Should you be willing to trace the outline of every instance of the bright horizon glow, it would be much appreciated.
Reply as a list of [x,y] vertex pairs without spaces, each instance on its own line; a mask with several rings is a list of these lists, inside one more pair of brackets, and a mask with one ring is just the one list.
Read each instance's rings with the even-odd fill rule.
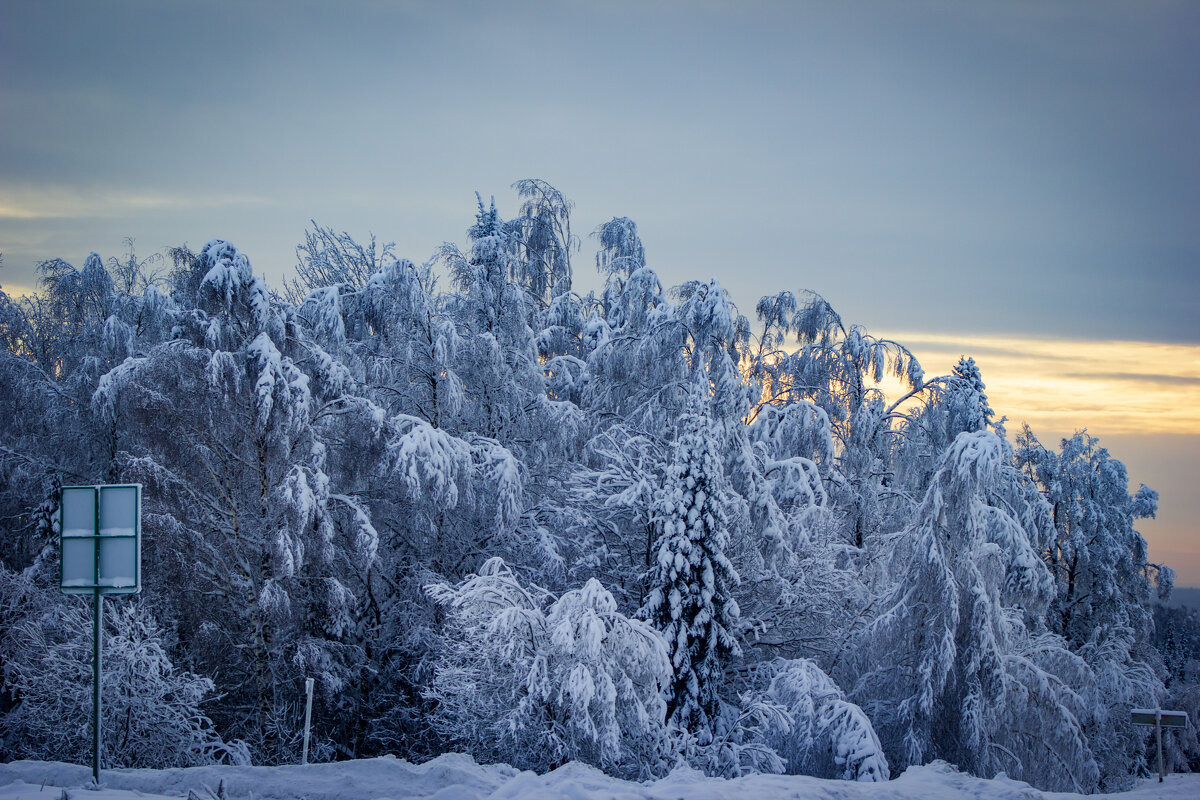
[[0,219],[19,220],[90,219],[120,218],[128,214],[149,213],[176,210],[187,210],[196,213],[215,208],[262,205],[267,202],[265,198],[238,194],[223,194],[219,196],[196,197],[185,193],[174,194],[153,190],[108,190],[32,185],[6,185],[0,204]]
[[[0,279],[0,290],[7,294],[10,298],[15,299],[28,295],[34,294],[35,290],[31,287],[26,286],[19,284],[10,284]],[[4,277],[1,272],[0,277]]]
[[1084,428],[1112,435],[1129,434],[1200,434],[1200,345],[1133,341],[1097,341],[1036,337],[935,334],[911,331],[887,335],[915,353],[929,377],[948,373],[961,356],[973,357],[982,373],[990,402],[998,417],[1008,415],[1010,432],[1025,421],[1039,435],[1067,436]]

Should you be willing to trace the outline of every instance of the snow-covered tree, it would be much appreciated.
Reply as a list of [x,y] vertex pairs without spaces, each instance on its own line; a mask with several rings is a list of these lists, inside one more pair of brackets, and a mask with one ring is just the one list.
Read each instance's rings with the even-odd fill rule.
[[[86,599],[66,598],[54,588],[38,587],[30,577],[0,569],[0,617],[7,623],[0,643],[5,683],[15,705],[0,720],[0,734],[10,758],[30,758],[85,763],[91,756],[92,612]],[[175,667],[165,651],[159,626],[146,609],[135,601],[109,602],[106,607],[102,675],[104,714],[102,730],[105,767],[158,768],[207,764],[222,760],[248,764],[249,755],[241,744],[223,743],[201,706],[213,695],[213,681]]]
[[123,436],[113,459],[119,479],[144,483],[148,502],[143,517],[156,533],[147,543],[145,572],[156,610],[171,615],[187,647],[187,666],[218,677],[218,689],[227,696],[217,723],[247,741],[258,759],[290,754],[299,742],[299,721],[292,707],[305,675],[317,676],[325,696],[332,696],[362,668],[360,653],[343,640],[356,600],[350,577],[375,555],[358,540],[374,531],[362,522],[353,500],[343,503],[326,470],[328,450],[317,423],[342,386],[333,364],[305,342],[296,319],[274,305],[264,282],[252,272],[247,258],[228,242],[212,240],[203,247],[198,259],[207,270],[196,286],[196,309],[175,311],[174,337],[122,362],[99,380],[89,406]]
[[655,560],[651,570],[650,593],[639,614],[661,632],[667,644],[673,673],[668,695],[669,719],[700,737],[702,746],[711,736],[711,723],[719,708],[722,677],[727,660],[740,653],[738,604],[731,594],[739,578],[725,552],[728,543],[727,516],[727,493],[708,418],[693,411],[682,416],[671,465],[657,499],[653,523],[656,534]]
[[[890,562],[880,581],[885,590],[873,619],[857,635],[857,652],[850,662],[851,694],[872,717],[894,764],[913,764],[940,756],[979,773],[1002,770],[1037,783],[1082,791],[1093,790],[1099,775],[1086,735],[1086,689],[1093,679],[1088,666],[1069,652],[1060,638],[1024,628],[1021,606],[1044,609],[1049,599],[1049,577],[1035,555],[1036,533],[1004,498],[1021,475],[1005,462],[1003,441],[988,430],[960,433],[944,457],[909,528],[890,537]],[[1006,598],[1004,590],[1016,587],[1023,593]]]
[[1154,645],[1163,658],[1166,674],[1167,700],[1163,706],[1184,711],[1189,715],[1189,724],[1185,729],[1173,731],[1164,738],[1164,746],[1170,759],[1172,771],[1187,769],[1193,772],[1200,768],[1200,736],[1197,732],[1200,721],[1200,612],[1185,606],[1176,607],[1160,604],[1154,608],[1155,624]]
[[866,782],[887,781],[890,775],[887,759],[869,718],[858,706],[846,700],[844,693],[814,662],[804,659],[787,661],[776,659],[758,666],[756,679],[769,682],[765,695],[786,709],[789,726],[785,734],[774,738],[773,745],[783,759],[788,773]]
[[571,291],[572,284],[571,253],[579,248],[578,239],[571,234],[570,213],[573,204],[563,196],[561,192],[542,179],[524,179],[512,184],[523,202],[518,217],[512,221],[516,241],[519,267],[513,277],[526,291],[535,308],[546,308],[558,297]]
[[989,403],[980,371],[972,358],[962,357],[949,375],[926,380],[922,386],[923,404],[905,415],[901,439],[895,459],[897,477],[893,485],[916,496],[922,495],[938,466],[941,455],[949,448],[960,433],[994,429],[993,421],[994,415]]
[[588,359],[589,380],[584,392],[584,404],[596,417],[619,419],[641,431],[661,435],[685,408],[690,391],[689,370],[684,351],[684,332],[675,306],[670,302],[656,273],[648,266],[633,272],[622,284],[619,294],[607,300],[611,305],[597,335],[599,342]]
[[610,221],[598,226],[592,235],[597,239],[600,247],[596,257],[596,268],[602,274],[626,279],[639,269],[646,266],[644,246],[638,234],[636,222],[626,217],[613,217]]
[[1151,623],[1149,605],[1158,568],[1147,561],[1146,542],[1133,527],[1135,519],[1155,516],[1158,494],[1144,485],[1133,495],[1129,495],[1126,468],[1084,431],[1063,440],[1060,454],[1043,448],[1027,427],[1019,440],[1018,461],[1041,488],[1052,509],[1056,535],[1046,554],[1059,589],[1054,607],[1052,628],[1066,637],[1075,648],[1083,645],[1097,627],[1129,627],[1138,639],[1148,636]]
[[604,428],[594,435],[584,450],[584,463],[573,471],[570,483],[570,506],[563,515],[568,527],[576,568],[584,573],[600,575],[608,586],[626,603],[640,608],[647,593],[647,572],[654,562],[656,533],[653,521],[657,492],[670,461],[670,445],[661,438],[634,430],[621,422]]
[[1146,542],[1133,526],[1137,518],[1154,517],[1158,494],[1144,485],[1130,496],[1126,468],[1084,431],[1063,440],[1059,454],[1042,447],[1027,426],[1018,440],[1017,461],[1042,490],[1052,510],[1054,536],[1045,544],[1044,557],[1051,568],[1057,592],[1047,615],[1048,627],[1065,638],[1072,651],[1083,657],[1097,676],[1097,694],[1092,700],[1092,718],[1087,730],[1101,768],[1103,789],[1120,789],[1129,783],[1128,759],[1144,759],[1144,735],[1129,723],[1128,708],[1154,706],[1165,691],[1155,666],[1159,658],[1149,646],[1153,625],[1150,603],[1157,589],[1170,592],[1169,573],[1147,560]]
[[457,585],[430,585],[430,594],[447,609],[450,618],[444,655],[436,668],[429,694],[436,703],[433,725],[480,758],[500,760],[525,768],[546,769],[578,759],[622,775],[645,777],[658,768],[663,754],[665,706],[662,697],[671,675],[665,643],[653,627],[620,614],[613,596],[594,578],[557,598],[534,585],[524,586],[502,560],[494,557]]
[[510,279],[521,271],[518,253],[520,242],[498,214],[494,201],[485,209],[480,198],[475,224],[469,230],[470,248],[466,254],[453,245],[444,245],[439,258],[449,271],[457,291],[448,301],[449,310],[459,328],[458,373],[472,389],[464,422],[472,431],[507,444],[533,444],[534,419],[544,406],[536,400],[545,398],[544,378],[538,364],[534,334],[530,326],[532,318],[525,290]]
[[378,244],[373,234],[365,244],[360,244],[347,233],[320,226],[314,221],[311,229],[305,230],[305,242],[297,247],[296,276],[284,282],[287,299],[295,305],[300,305],[312,290],[344,286],[354,289],[363,287],[372,276],[395,260],[393,243]]

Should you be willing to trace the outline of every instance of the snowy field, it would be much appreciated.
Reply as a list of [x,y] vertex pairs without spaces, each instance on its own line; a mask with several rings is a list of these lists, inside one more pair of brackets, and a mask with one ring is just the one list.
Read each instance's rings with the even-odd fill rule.
[[[963,774],[940,762],[910,769],[886,784],[841,782],[800,776],[755,775],[733,780],[712,779],[684,768],[659,781],[641,784],[614,779],[589,766],[574,762],[544,775],[519,771],[506,765],[479,766],[467,755],[447,754],[418,766],[393,757],[306,766],[264,767],[206,767],[160,770],[106,770],[101,790],[89,790],[90,768],[60,763],[24,761],[0,765],[0,798],[16,800],[60,800],[65,788],[69,797],[83,800],[148,800],[188,798],[189,793],[202,800],[215,798],[221,783],[228,799],[373,800],[411,798],[446,800],[639,800],[644,797],[665,800],[723,800],[730,797],[758,800],[945,800],[976,797],[982,800],[1031,800],[1035,798],[1076,798],[1082,795],[1040,792],[1023,783],[1000,777],[987,781]],[[1153,779],[1141,781],[1135,789],[1106,797],[1136,800],[1200,798],[1200,774],[1168,776],[1162,785]]]

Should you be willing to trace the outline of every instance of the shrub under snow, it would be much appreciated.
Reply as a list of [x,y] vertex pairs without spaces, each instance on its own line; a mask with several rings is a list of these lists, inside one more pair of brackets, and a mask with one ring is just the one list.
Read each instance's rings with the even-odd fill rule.
[[438,703],[433,725],[482,759],[508,762],[520,767],[544,770],[577,759],[623,775],[642,775],[657,764],[666,708],[661,695],[671,675],[665,643],[648,624],[622,616],[612,595],[595,578],[556,599],[538,586],[523,586],[503,560],[494,557],[456,586],[441,584],[428,587],[430,594],[450,612],[445,655],[437,667],[428,697]]

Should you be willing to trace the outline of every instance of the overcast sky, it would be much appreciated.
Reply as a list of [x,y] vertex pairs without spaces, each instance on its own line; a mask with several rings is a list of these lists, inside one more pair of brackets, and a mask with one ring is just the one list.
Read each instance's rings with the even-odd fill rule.
[[[1141,370],[1194,395],[1200,376],[1200,2],[961,3],[579,2],[23,2],[0,0],[0,285],[15,291],[34,287],[34,263],[56,255],[80,265],[89,250],[116,256],[130,235],[143,255],[186,241],[196,249],[212,236],[231,239],[276,286],[294,263],[294,248],[309,221],[396,241],[398,254],[423,262],[445,240],[462,242],[477,192],[495,196],[502,216],[514,214],[513,180],[543,177],[576,201],[575,228],[582,235],[616,214],[637,220],[651,264],[668,284],[716,276],[748,313],[761,293],[808,288],[822,292],[845,317],[878,332],[907,331],[941,342],[996,337],[1067,342],[1080,353],[1096,340],[1175,343],[1183,348]],[[1181,521],[1172,535],[1195,555],[1200,585],[1200,548],[1189,525],[1200,510],[1184,477],[1163,467],[1163,507]],[[1141,439],[1146,474],[1167,463],[1200,467],[1200,422],[1172,441],[1182,455],[1153,460],[1160,447]],[[1136,369],[1125,376],[1109,406],[1144,392]],[[595,286],[587,239],[575,265],[581,288]],[[1007,386],[1002,363],[990,372],[981,354],[989,386]],[[1074,423],[1097,432],[1098,415]]]

